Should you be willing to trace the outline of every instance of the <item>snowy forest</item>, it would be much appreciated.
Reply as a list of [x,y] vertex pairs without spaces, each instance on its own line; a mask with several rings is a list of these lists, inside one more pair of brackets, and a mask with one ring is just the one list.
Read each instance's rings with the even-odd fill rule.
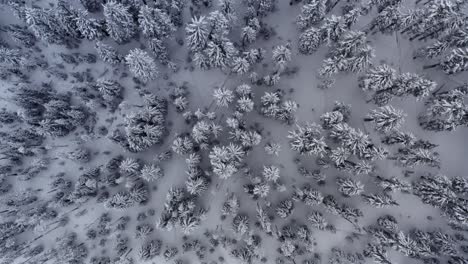
[[468,264],[468,0],[0,0],[0,264],[391,264]]

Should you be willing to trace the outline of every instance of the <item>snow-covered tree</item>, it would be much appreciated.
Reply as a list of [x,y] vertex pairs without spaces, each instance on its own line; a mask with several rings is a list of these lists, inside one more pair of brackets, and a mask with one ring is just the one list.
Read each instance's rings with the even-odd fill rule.
[[97,51],[98,55],[103,61],[112,64],[110,65],[115,65],[123,61],[123,57],[111,46],[103,43],[104,42],[97,41],[95,47]]
[[268,181],[271,181],[276,182],[280,177],[280,171],[278,167],[272,166],[265,166],[264,165],[262,174],[264,178]]
[[394,85],[394,81],[396,80],[396,70],[385,64],[383,64],[370,68],[364,75],[360,77],[360,81],[359,84],[361,88],[365,91],[373,91],[384,90],[390,88]]
[[382,208],[392,206],[397,206],[398,204],[390,195],[381,193],[382,194],[363,194],[361,195],[366,203],[377,208]]
[[237,215],[238,212],[240,207],[240,203],[238,197],[233,193],[232,193],[223,204],[221,211],[222,215],[230,215],[232,216]]
[[442,131],[446,130],[449,131],[454,130],[459,126],[464,126],[468,125],[468,108],[465,103],[468,92],[468,86],[461,86],[446,92],[438,93],[429,99],[427,103],[425,112],[419,118],[420,125],[427,130]]
[[448,55],[441,61],[440,65],[443,71],[448,74],[453,74],[468,70],[468,48],[458,48],[452,50],[449,55]]
[[272,58],[277,67],[280,72],[284,70],[286,67],[287,63],[291,61],[292,57],[291,50],[289,46],[289,44],[285,45],[279,45],[274,48]]
[[144,165],[140,172],[140,177],[145,180],[149,182],[155,181],[163,177],[163,172],[162,168],[156,165],[152,164],[148,165]]
[[247,215],[239,214],[233,218],[233,220],[232,225],[235,232],[241,235],[245,234],[249,229],[249,219]]
[[139,26],[143,33],[146,37],[151,38],[165,39],[170,37],[176,30],[176,29],[171,20],[170,16],[160,9],[147,6],[143,5],[140,9],[138,16],[138,20]]
[[256,212],[257,219],[263,231],[264,231],[268,234],[272,232],[272,224],[269,217],[264,208],[257,203],[257,207]]
[[156,256],[160,255],[162,246],[162,241],[158,240],[151,240],[142,245],[138,253],[140,259],[144,261],[152,259]]
[[239,145],[231,144],[227,146],[214,146],[209,155],[211,166],[212,164],[213,172],[216,174],[222,179],[226,179],[232,176],[238,171],[242,161],[245,155],[245,153]]
[[106,207],[109,208],[123,210],[128,208],[134,205],[135,203],[131,196],[129,192],[126,192],[122,191],[113,195],[105,204]]
[[178,136],[173,142],[172,149],[174,152],[180,155],[184,155],[189,153],[192,151],[193,147],[193,141],[189,138],[191,137],[183,136]]
[[312,227],[316,228],[320,230],[325,230],[325,229],[328,225],[328,223],[321,213],[317,211],[311,212],[313,213],[308,214],[307,219],[312,226]]
[[86,11],[80,11],[75,19],[75,21],[77,29],[81,35],[85,38],[89,40],[98,40],[104,37],[105,33],[104,24],[97,20],[98,19],[90,18]]
[[364,121],[369,122],[373,122],[375,125],[375,129],[380,132],[388,132],[392,130],[396,130],[399,129],[403,122],[406,115],[400,110],[396,109],[389,105],[387,105],[371,111],[364,119]]
[[246,74],[250,69],[250,64],[246,58],[238,57],[237,57],[233,59],[231,68],[233,72],[238,74],[241,75]]
[[319,126],[315,124],[308,124],[304,127],[297,125],[297,130],[290,131],[288,137],[290,140],[290,144],[292,149],[299,152],[301,154],[315,155],[322,156],[326,153],[327,149],[328,148],[324,138],[321,134],[321,130]]
[[126,142],[124,142],[124,146],[129,148],[132,151],[141,151],[150,147],[155,144],[160,143],[166,134],[166,130],[165,117],[167,113],[167,101],[152,95],[148,95],[144,97],[145,105],[141,111],[130,114],[126,119]]
[[287,199],[280,202],[275,209],[275,210],[277,214],[280,218],[286,218],[292,214],[294,210],[294,204],[293,200],[289,199]]
[[297,24],[300,29],[305,29],[317,24],[323,20],[326,14],[326,2],[328,1],[320,0],[312,0],[314,1],[309,1],[301,7],[301,12],[299,16],[297,18]]
[[140,79],[145,82],[153,80],[158,76],[158,69],[156,64],[153,58],[146,52],[137,48],[130,51],[129,53],[125,58],[127,64],[130,70],[134,76]]
[[214,97],[218,106],[227,107],[234,99],[234,95],[232,91],[223,87],[220,88],[216,89],[215,89],[213,93],[213,97]]
[[195,52],[204,49],[208,40],[209,30],[209,25],[207,20],[205,16],[201,16],[199,17],[193,17],[190,23],[186,27],[185,29],[187,37],[188,45],[191,51]]
[[339,178],[337,179],[338,191],[346,196],[354,196],[362,194],[364,190],[364,185],[359,181],[355,180],[351,178]]
[[129,7],[115,1],[109,1],[103,5],[104,15],[106,19],[106,25],[107,31],[112,39],[113,39],[117,42],[124,42],[130,40],[132,36],[136,33],[136,24],[131,13],[129,11]]
[[323,41],[319,29],[317,29],[313,27],[311,27],[300,34],[298,43],[300,52],[307,55],[311,54],[318,50],[318,49],[321,45]]

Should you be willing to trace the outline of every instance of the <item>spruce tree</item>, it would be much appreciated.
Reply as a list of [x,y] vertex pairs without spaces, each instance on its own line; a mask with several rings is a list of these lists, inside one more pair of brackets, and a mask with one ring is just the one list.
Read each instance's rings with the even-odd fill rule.
[[112,65],[115,65],[123,61],[123,57],[111,46],[103,43],[104,42],[97,41],[95,47],[97,51],[98,55],[103,61],[108,63]]
[[393,130],[397,130],[402,124],[406,115],[400,110],[398,110],[389,105],[387,106],[381,107],[378,109],[372,110],[363,120],[367,122],[371,122],[375,123],[375,129],[380,132],[388,132]]
[[140,49],[136,48],[131,50],[125,58],[127,64],[130,70],[135,77],[145,82],[147,82],[156,79],[158,75],[158,69],[156,64],[153,58],[146,52]]
[[153,38],[164,39],[169,38],[176,30],[170,18],[164,11],[157,8],[152,8],[145,5],[140,8],[138,16],[138,20],[140,28],[145,36],[149,38]]
[[129,11],[128,7],[122,4],[112,0],[113,1],[109,1],[103,5],[105,20],[106,18],[106,23],[107,31],[112,39],[119,43],[125,42],[130,40],[132,36],[136,33],[136,26],[132,15]]
[[204,16],[198,17],[193,17],[190,23],[186,27],[185,29],[187,37],[186,36],[190,50],[194,52],[202,50],[206,45],[208,39],[209,31],[209,25]]

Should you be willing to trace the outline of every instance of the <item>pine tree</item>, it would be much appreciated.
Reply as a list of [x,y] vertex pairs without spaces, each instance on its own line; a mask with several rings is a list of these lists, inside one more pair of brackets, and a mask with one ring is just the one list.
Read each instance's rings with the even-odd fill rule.
[[98,55],[103,61],[108,63],[112,65],[115,65],[123,61],[124,58],[111,46],[103,43],[104,42],[97,41],[95,47],[97,51]]
[[372,110],[363,120],[367,122],[371,122],[375,123],[375,129],[380,132],[387,132],[399,129],[403,122],[406,115],[400,110],[398,110],[389,105],[376,109]]
[[193,17],[190,23],[186,27],[185,29],[187,37],[186,37],[189,47],[192,52],[201,51],[206,45],[208,40],[209,30],[209,25],[204,16],[197,17]]
[[304,202],[306,205],[311,206],[315,206],[322,203],[323,199],[323,194],[318,191],[312,188],[310,185],[307,184],[300,188],[295,187],[294,190],[292,200]]
[[214,90],[213,96],[215,99],[218,106],[226,107],[234,100],[234,96],[232,91],[223,87]]
[[25,20],[29,27],[36,37],[45,41],[52,44],[64,44],[65,40],[66,33],[60,27],[56,17],[53,11],[49,9],[36,8],[32,8],[26,7],[24,11]]
[[105,34],[105,32],[103,24],[99,21],[93,18],[89,18],[87,12],[83,11],[79,12],[78,12],[77,16],[75,19],[75,21],[77,29],[83,37],[89,40],[98,40],[102,38]]
[[129,192],[118,192],[107,201],[105,205],[108,208],[123,210],[128,208],[134,205],[134,201],[131,196]]
[[191,137],[183,136],[178,136],[173,142],[172,149],[174,152],[180,155],[184,155],[189,153],[192,151],[193,147],[193,141],[189,138]]
[[227,215],[231,215],[232,216],[237,215],[240,205],[240,203],[238,198],[233,192],[223,204],[221,211],[222,215],[227,216]]
[[392,206],[397,206],[398,204],[392,197],[386,194],[372,194],[366,195],[368,194],[363,194],[361,195],[366,203],[377,208],[382,208]]
[[199,195],[206,191],[208,189],[210,181],[209,179],[200,168],[196,167],[193,167],[186,171],[189,177],[185,183],[187,191],[192,195]]
[[330,153],[330,159],[334,162],[336,166],[339,166],[344,165],[344,164],[351,155],[351,152],[347,149],[343,147],[337,147],[336,149],[332,149]]
[[140,172],[140,177],[145,180],[149,182],[155,181],[163,177],[164,175],[162,168],[156,165],[152,164],[150,165],[144,165]]
[[250,64],[246,58],[238,57],[237,57],[233,59],[232,66],[232,71],[240,75],[246,74],[250,69]]
[[293,131],[289,131],[288,137],[290,140],[291,149],[297,151],[301,154],[315,155],[322,156],[326,153],[328,147],[324,140],[324,136],[321,136],[321,131],[319,126],[314,124],[309,124],[304,127],[297,125],[297,129]]
[[166,65],[170,64],[169,57],[169,52],[167,47],[165,43],[160,39],[156,38],[151,38],[153,39],[148,40],[148,47],[153,53],[156,58],[161,64]]
[[129,11],[129,7],[117,2],[113,1],[109,1],[103,5],[104,13],[106,20],[107,31],[112,39],[119,43],[129,41],[136,31],[136,26],[132,15]]
[[361,182],[354,180],[351,178],[339,178],[337,179],[338,191],[346,196],[356,196],[361,194],[364,190],[364,186]]
[[291,50],[288,43],[287,45],[281,45],[277,46],[273,49],[273,53],[272,57],[273,61],[276,65],[281,73],[286,67],[287,63],[291,61],[291,55],[292,57]]
[[233,43],[229,39],[225,37],[221,37],[212,41],[208,41],[207,46],[204,52],[209,63],[210,67],[214,67],[224,69],[231,65],[232,61],[238,53],[238,50],[235,48]]
[[125,58],[127,64],[130,70],[134,76],[140,79],[145,82],[153,80],[158,76],[158,69],[156,64],[153,58],[146,52],[140,49],[136,48],[129,52],[129,53]]
[[141,111],[130,114],[126,119],[126,143],[129,150],[137,152],[144,150],[152,146],[152,145],[160,143],[166,134],[166,127],[165,120],[167,113],[167,101],[153,95],[147,95],[145,98],[145,106]]
[[269,234],[272,232],[272,224],[268,215],[262,207],[257,202],[257,206],[256,213],[258,221],[262,230]]
[[234,174],[239,170],[240,163],[243,159],[245,154],[241,147],[233,144],[227,146],[215,146],[209,154],[210,162],[213,168],[214,173],[218,175],[222,179],[226,179],[230,177]]
[[323,41],[323,39],[321,38],[319,30],[313,27],[311,27],[300,34],[299,39],[299,51],[303,54],[304,54],[308,55],[313,53],[318,50],[318,49],[321,45]]
[[122,102],[123,98],[123,86],[118,83],[118,82],[110,80],[101,79],[96,82],[96,88],[99,92],[104,103],[109,109],[111,111],[115,111],[120,103]]
[[367,248],[365,249],[364,254],[366,257],[371,258],[376,262],[380,264],[392,264],[392,262],[388,259],[387,252],[383,246],[376,244],[368,244]]
[[301,12],[299,16],[297,18],[297,24],[300,29],[305,29],[317,24],[323,20],[326,14],[326,2],[328,1],[318,0],[312,0],[314,1],[309,1],[301,7]]
[[360,77],[360,81],[359,84],[361,88],[365,91],[375,91],[384,90],[390,88],[394,85],[394,81],[396,80],[396,71],[388,65],[383,64],[375,67],[371,67],[364,76]]
[[152,240],[148,242],[147,242],[141,246],[140,250],[139,250],[138,254],[141,260],[145,261],[153,259],[156,256],[160,255],[162,246],[162,242],[159,240]]
[[278,205],[275,210],[277,214],[280,218],[286,218],[292,214],[294,210],[294,203],[291,199],[287,199],[282,201],[278,204]]
[[417,166],[424,165],[432,167],[439,168],[440,166],[440,160],[439,155],[437,152],[422,148],[418,147],[407,146],[405,147],[399,148],[397,153],[391,159],[397,160],[399,164],[405,167],[409,167],[411,168]]
[[403,15],[400,10],[399,6],[389,6],[384,9],[375,17],[371,23],[371,27],[370,27],[369,31],[373,31],[376,27],[381,33],[385,33],[389,34],[400,29],[402,24],[402,19]]
[[31,33],[27,28],[28,27],[23,27],[19,25],[15,24],[10,24],[12,25],[9,25],[5,28],[7,31],[11,39],[22,46],[29,48],[33,46],[37,40],[34,34]]
[[77,148],[67,153],[67,158],[69,158],[69,159],[77,162],[84,163],[89,162],[91,158],[90,156],[91,154],[89,150],[85,148]]
[[133,174],[137,174],[141,167],[139,161],[136,159],[130,158],[126,158],[121,161],[119,165],[119,170],[124,173]]
[[458,48],[451,51],[450,54],[441,61],[440,65],[443,71],[448,74],[453,74],[468,70],[468,48]]
[[468,94],[468,86],[464,86],[458,87],[450,91],[439,93],[430,98],[426,104],[426,110],[419,118],[420,125],[425,129],[429,130],[442,131],[446,130],[449,131],[455,130],[459,126],[466,126],[468,123],[468,108],[465,103],[465,100]]
[[68,36],[73,38],[77,38],[81,37],[77,27],[77,23],[76,22],[80,12],[64,0],[58,0],[56,4],[55,8],[52,9],[55,13],[56,18],[58,23],[59,24],[55,26],[60,26],[61,30]]
[[170,17],[164,11],[157,8],[153,8],[143,5],[140,9],[138,16],[138,20],[140,28],[145,36],[149,38],[153,38],[164,39],[168,38],[177,30],[173,24]]
[[314,211],[307,216],[307,219],[312,226],[312,227],[316,228],[320,230],[325,230],[328,225],[327,221],[326,221],[321,212],[315,211]]
[[346,30],[342,20],[339,16],[332,15],[329,17],[325,18],[324,22],[319,29],[320,29],[321,38],[328,44],[326,45],[330,45],[333,43],[338,41]]
[[263,166],[263,170],[262,174],[264,178],[268,181],[271,181],[276,182],[280,177],[280,171],[278,167],[272,166]]
[[233,219],[232,225],[235,232],[241,235],[245,234],[249,229],[249,219],[247,215],[237,214]]

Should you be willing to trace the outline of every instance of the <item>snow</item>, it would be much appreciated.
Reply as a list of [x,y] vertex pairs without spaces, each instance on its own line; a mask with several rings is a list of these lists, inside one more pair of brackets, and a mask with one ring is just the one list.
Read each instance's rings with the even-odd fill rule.
[[[131,221],[123,234],[129,236],[133,250],[130,255],[138,259],[137,254],[142,241],[134,238],[134,231],[137,225],[143,223],[155,224],[164,208],[167,193],[170,188],[185,186],[187,165],[184,157],[174,153],[170,160],[157,163],[154,158],[159,154],[169,150],[177,134],[191,132],[191,128],[169,101],[168,127],[169,133],[163,142],[142,152],[134,153],[125,150],[105,137],[97,134],[88,136],[81,128],[65,137],[47,140],[47,144],[66,146],[51,149],[47,155],[52,158],[48,170],[28,181],[11,180],[16,191],[22,191],[28,188],[42,189],[41,198],[47,199],[50,195],[49,177],[63,171],[68,179],[75,181],[85,169],[99,167],[118,154],[143,160],[145,164],[156,163],[164,169],[164,177],[149,184],[152,198],[144,205],[140,205],[121,211],[104,208],[103,203],[96,203],[94,198],[81,205],[76,211],[68,212],[76,207],[58,208],[59,215],[69,214],[70,222],[64,227],[59,228],[36,241],[49,249],[55,246],[55,238],[66,232],[77,232],[79,241],[86,243],[90,256],[114,255],[112,248],[119,232],[111,232],[105,247],[98,246],[98,241],[86,239],[86,231],[102,213],[110,213],[113,222],[123,216],[131,216]],[[278,217],[273,209],[281,201],[290,197],[293,190],[292,186],[302,187],[306,182],[325,195],[333,194],[338,201],[362,210],[364,215],[359,222],[360,227],[374,224],[379,216],[390,214],[396,217],[400,231],[408,232],[413,228],[433,230],[439,227],[446,232],[453,233],[447,226],[447,221],[436,208],[423,204],[419,198],[411,194],[399,193],[391,194],[400,206],[385,208],[375,208],[365,204],[360,196],[348,198],[341,196],[337,191],[336,178],[347,174],[332,168],[323,171],[327,176],[325,185],[319,185],[312,179],[304,177],[298,173],[296,159],[310,171],[318,168],[314,156],[302,156],[291,150],[287,134],[296,126],[284,124],[277,120],[265,118],[255,110],[245,115],[248,129],[259,128],[263,138],[260,144],[247,154],[246,162],[254,176],[261,176],[264,165],[280,167],[280,182],[287,187],[283,193],[272,188],[267,199],[271,203],[270,214],[275,215],[274,226],[279,229],[294,218],[299,223],[307,224],[307,215],[314,210],[322,212],[327,221],[336,227],[336,233],[312,229],[316,245],[314,252],[322,254],[323,264],[334,247],[343,248],[351,252],[362,251],[366,239],[352,244],[345,238],[355,231],[353,225],[342,218],[326,212],[322,205],[310,206],[296,202],[293,215],[284,220]],[[298,31],[295,19],[299,12],[301,4],[290,5],[288,1],[279,0],[276,11],[265,17],[264,22],[273,28],[275,33],[269,40],[258,39],[251,47],[261,47],[267,50],[266,59],[252,70],[263,76],[271,73],[276,69],[271,60],[273,47],[290,43],[292,48],[292,60],[286,64],[289,69],[296,69],[294,73],[281,76],[280,82],[272,87],[252,85],[255,105],[260,106],[260,97],[265,93],[280,89],[285,92],[284,100],[293,100],[300,105],[296,113],[297,123],[319,122],[320,115],[331,110],[336,101],[351,105],[351,118],[348,122],[350,126],[370,134],[372,141],[380,143],[380,134],[373,129],[373,125],[364,123],[363,119],[376,105],[366,102],[366,96],[358,86],[356,74],[340,73],[336,75],[336,83],[328,90],[319,89],[318,71],[329,49],[325,45],[312,55],[303,55],[298,52]],[[250,83],[248,74],[239,76],[217,69],[205,70],[195,69],[187,62],[188,50],[172,41],[169,52],[171,60],[179,66],[179,71],[173,72],[161,64],[159,78],[140,88],[129,76],[122,78],[122,73],[127,71],[125,64],[113,67],[104,63],[99,59],[96,64],[65,65],[64,71],[69,73],[91,69],[92,77],[114,80],[124,86],[124,103],[114,114],[102,108],[97,113],[97,126],[104,126],[111,132],[124,122],[124,117],[138,110],[143,103],[139,92],[146,90],[167,99],[171,91],[171,82],[180,85],[186,81],[188,88],[189,110],[193,112],[199,109],[217,112],[216,121],[226,128],[218,139],[223,146],[229,142],[226,121],[233,110],[216,106],[213,94],[216,89],[224,88],[234,90],[239,84]],[[391,160],[379,161],[376,175],[387,177],[395,176],[408,182],[428,173],[440,173],[451,177],[460,176],[465,177],[468,170],[468,131],[466,127],[460,127],[455,131],[434,132],[423,130],[419,125],[417,117],[424,110],[424,100],[418,102],[414,97],[394,98],[389,104],[407,114],[400,131],[413,133],[418,139],[424,139],[438,145],[436,151],[440,154],[441,168],[417,167],[409,178],[405,178],[402,169]],[[231,193],[236,193],[240,199],[240,212],[249,216],[250,226],[254,226],[257,202],[244,193],[243,185],[251,181],[242,171],[227,179],[221,179],[212,171],[210,188],[198,198],[199,205],[208,210],[205,221],[188,237],[200,239],[207,248],[206,261],[216,260],[220,255],[226,259],[225,263],[241,263],[219,245],[212,254],[209,250],[209,243],[203,234],[207,230],[223,230],[229,237],[240,239],[244,238],[232,231],[232,215],[221,221],[221,207]],[[373,64],[385,63],[397,69],[398,73],[416,73],[435,82],[448,90],[468,80],[467,72],[452,76],[448,76],[438,69],[423,70],[422,65],[430,64],[420,59],[413,60],[413,51],[423,43],[411,42],[402,34],[383,35],[379,33],[367,36],[376,54]],[[177,257],[191,263],[201,263],[193,253],[182,253],[183,234],[180,228],[170,231],[156,229],[148,239],[159,239],[163,241],[163,251],[168,246],[177,246],[180,252]],[[262,237],[260,251],[268,259],[266,263],[272,263],[279,254],[276,250],[280,244],[273,238],[254,228],[255,233]],[[30,77],[32,83],[39,83],[51,80],[55,88],[61,92],[71,91],[73,85],[71,76],[66,80],[48,78],[44,71],[35,71]],[[81,164],[65,159],[62,154],[78,146],[89,148],[93,154],[90,163]],[[58,52],[71,52],[63,47],[41,43],[40,48],[50,65],[60,62]],[[354,177],[365,185],[365,193],[380,192],[370,175],[359,175]],[[389,256],[393,263],[417,263],[416,259],[406,257],[391,249]],[[264,150],[266,142],[275,142],[282,146],[278,156],[267,155]],[[95,53],[93,42],[83,40],[79,48],[72,52]],[[4,7],[0,21],[2,25],[19,22]],[[117,46],[120,53],[126,55],[130,50],[142,46],[137,41]],[[138,213],[154,209],[156,213],[141,222],[136,220]],[[209,150],[202,154],[202,168],[209,172]],[[150,261],[137,263],[173,263],[160,255]],[[0,87],[4,93],[15,86],[3,81]],[[112,194],[124,189],[123,185],[107,189]],[[21,238],[28,242],[37,235],[32,232]],[[184,31],[182,27],[176,34],[175,40],[184,38]],[[361,29],[369,22],[364,19],[354,29]],[[4,106],[10,109],[16,108],[13,104],[4,101]],[[18,258],[12,263],[24,263],[25,258]],[[235,29],[231,36],[234,40],[238,35]],[[87,212],[81,216],[76,214],[83,210]],[[297,257],[296,264],[304,257]],[[33,159],[28,158],[25,165]],[[186,22],[189,15],[186,10]],[[366,263],[373,263],[368,258]]]

